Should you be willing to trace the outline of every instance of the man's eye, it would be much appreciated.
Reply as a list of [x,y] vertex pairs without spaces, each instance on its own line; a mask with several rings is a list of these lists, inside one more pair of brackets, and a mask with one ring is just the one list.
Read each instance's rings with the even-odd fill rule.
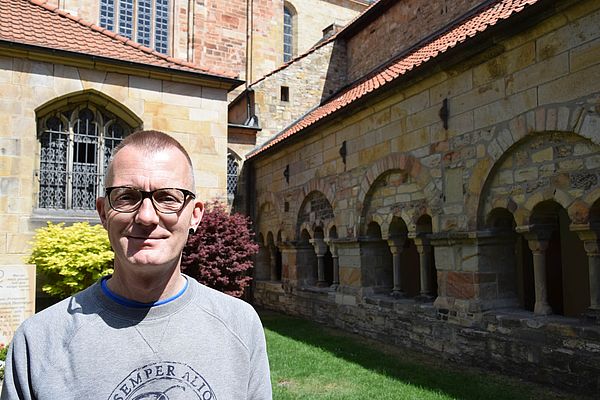
[[179,197],[172,193],[168,192],[156,192],[154,196],[155,201],[159,202],[160,203],[180,203],[181,199]]
[[114,200],[118,202],[123,202],[123,203],[127,202],[131,203],[132,202],[137,202],[139,198],[139,196],[134,192],[123,192],[125,193],[120,193],[115,196]]

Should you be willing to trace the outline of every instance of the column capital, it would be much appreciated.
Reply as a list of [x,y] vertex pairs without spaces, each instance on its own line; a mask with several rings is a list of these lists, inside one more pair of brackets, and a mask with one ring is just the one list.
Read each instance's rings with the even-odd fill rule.
[[313,246],[315,250],[317,257],[321,256],[321,257],[325,255],[327,251],[328,247],[327,244],[324,239],[316,238],[314,239],[310,239],[309,241]]
[[534,254],[538,253],[538,254],[546,251],[548,247],[552,234],[556,227],[551,225],[529,225],[525,226],[520,226],[516,228],[517,232],[522,233],[523,237],[527,240],[529,248]]
[[276,254],[278,247],[274,244],[271,243],[266,246],[268,249],[271,255]]
[[328,239],[326,240],[325,241],[326,245],[328,246],[333,258],[339,257],[338,256],[338,247],[334,239]]
[[600,232],[593,230],[588,228],[588,229],[579,230],[575,230],[578,236],[583,243],[584,244],[584,248],[588,256],[600,256]]
[[394,237],[390,237],[387,241],[389,247],[392,254],[395,254],[403,252],[402,251],[407,238],[406,236],[398,236]]
[[408,237],[412,239],[417,247],[417,251],[420,253],[427,251],[428,251],[431,245],[430,238],[428,233],[416,232],[411,232],[413,233],[409,233]]

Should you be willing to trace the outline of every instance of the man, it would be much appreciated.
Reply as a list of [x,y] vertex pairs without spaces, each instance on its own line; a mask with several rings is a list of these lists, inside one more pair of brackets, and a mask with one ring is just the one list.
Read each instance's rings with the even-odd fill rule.
[[189,232],[197,229],[203,214],[203,204],[195,198],[192,163],[185,149],[169,135],[155,131],[141,131],[128,136],[115,151],[105,179],[106,196],[97,199],[96,208],[115,252],[114,273],[83,291],[31,317],[16,332],[7,357],[6,373],[1,400],[26,399],[51,400],[78,399],[127,400],[162,399],[192,399],[213,400],[272,399],[264,334],[259,318],[249,304],[208,288],[180,273],[181,254]]

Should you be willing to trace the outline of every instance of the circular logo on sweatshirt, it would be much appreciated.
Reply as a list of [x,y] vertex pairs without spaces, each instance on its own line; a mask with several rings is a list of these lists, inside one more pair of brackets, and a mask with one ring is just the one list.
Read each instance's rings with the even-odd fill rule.
[[111,394],[108,400],[181,400],[186,399],[217,400],[213,391],[205,379],[192,368],[186,364],[174,362],[160,362],[147,365],[131,372],[115,389]]

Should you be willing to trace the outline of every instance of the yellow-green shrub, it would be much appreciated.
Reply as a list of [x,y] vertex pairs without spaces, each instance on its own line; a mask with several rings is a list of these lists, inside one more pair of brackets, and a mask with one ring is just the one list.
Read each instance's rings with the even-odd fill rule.
[[67,297],[87,287],[103,276],[112,272],[114,255],[111,249],[106,231],[99,225],[91,225],[87,223],[75,223],[70,226],[64,226],[64,223],[54,224],[49,222],[47,226],[36,230],[36,234],[33,242],[33,250],[28,262],[36,265],[39,272],[43,274],[47,283],[43,285],[42,290],[50,295],[58,297]]

